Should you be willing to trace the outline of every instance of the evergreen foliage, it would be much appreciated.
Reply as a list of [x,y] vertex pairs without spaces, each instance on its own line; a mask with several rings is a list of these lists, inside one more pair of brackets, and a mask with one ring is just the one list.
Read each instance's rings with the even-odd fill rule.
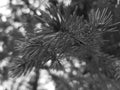
[[[9,76],[13,78],[24,77],[23,81],[18,84],[17,88],[13,86],[15,86],[17,79],[15,79],[15,85],[14,83],[10,86],[12,90],[43,90],[42,85],[40,83],[42,70],[45,70],[50,77],[51,81],[55,83],[55,90],[62,90],[60,89],[67,90],[119,90],[120,88],[119,84],[120,74],[120,64],[119,57],[109,54],[111,53],[106,53],[105,45],[107,45],[110,41],[106,40],[105,35],[111,33],[119,32],[119,27],[118,29],[119,22],[113,21],[115,14],[109,9],[112,7],[99,8],[95,8],[92,4],[96,1],[92,1],[91,5],[86,6],[86,3],[90,2],[90,0],[72,0],[69,5],[65,5],[64,2],[59,2],[55,0],[50,0],[43,3],[42,1],[40,2],[46,5],[45,10],[40,9],[36,8],[27,0],[21,0],[25,3],[19,7],[25,8],[24,4],[28,7],[31,12],[30,14],[22,12],[21,16],[15,21],[22,23],[22,27],[16,28],[19,30],[9,35],[13,36],[15,35],[19,37],[10,41],[15,41],[15,51],[12,51],[12,54],[7,54],[10,58],[9,63],[7,67],[9,71]],[[24,33],[20,33],[19,28],[24,27],[25,29]],[[17,8],[13,8],[14,15],[18,14],[17,13]],[[28,81],[24,81],[26,77],[30,77]],[[103,2],[109,2],[105,0],[102,0]],[[38,24],[39,28],[35,29]],[[20,18],[24,16],[24,20]],[[9,21],[9,25],[10,23],[12,21]],[[12,5],[12,3],[9,4]]]

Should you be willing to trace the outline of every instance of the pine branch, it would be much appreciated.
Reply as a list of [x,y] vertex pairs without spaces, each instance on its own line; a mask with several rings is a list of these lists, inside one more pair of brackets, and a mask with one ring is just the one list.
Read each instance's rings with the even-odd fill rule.
[[[93,59],[95,63],[92,64],[96,64],[98,65],[99,61],[98,63],[99,58],[98,57],[100,51],[101,43],[102,45],[104,41],[102,38],[103,31],[104,32],[111,30],[111,29],[114,30],[114,28],[110,28],[108,29],[109,26],[111,26],[112,18],[111,12],[107,13],[107,9],[103,9],[102,13],[98,8],[97,11],[94,11],[94,10],[90,12],[89,17],[89,21],[84,20],[84,18],[76,15],[76,7],[73,12],[72,14],[68,7],[51,5],[51,7],[48,7],[45,12],[41,10],[41,16],[37,17],[42,25],[42,26],[39,32],[36,32],[26,38],[24,41],[20,42],[19,46],[20,54],[21,58],[14,60],[13,59],[12,71],[15,76],[17,75],[19,76],[24,73],[25,74],[34,67],[37,69],[45,68],[46,67],[46,63],[50,60],[52,61],[52,65],[57,62],[62,66],[60,63],[60,60],[64,57],[60,57],[63,56],[65,57],[66,55],[73,56],[73,58],[75,54],[79,56],[76,57],[81,57],[79,58],[85,60],[87,59],[89,64],[91,61],[88,57],[94,58]],[[17,71],[16,69],[17,67]],[[20,73],[19,71],[20,69]]]

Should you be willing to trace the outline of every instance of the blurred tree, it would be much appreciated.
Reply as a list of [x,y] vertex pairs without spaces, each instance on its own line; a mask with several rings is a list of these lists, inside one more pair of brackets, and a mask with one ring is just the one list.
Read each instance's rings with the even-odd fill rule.
[[[8,6],[12,13],[8,16],[1,15],[0,18],[0,62],[1,60],[0,69],[0,80],[2,85],[4,86],[4,81],[8,80],[13,83],[10,86],[2,90],[44,90],[43,86],[41,82],[42,74],[42,70],[47,73],[49,77],[48,81],[54,83],[55,90],[62,90],[60,89],[67,90],[120,90],[119,82],[120,76],[120,60],[119,62],[120,54],[119,55],[120,47],[120,42],[119,38],[120,34],[119,17],[120,12],[119,11],[120,6],[117,0],[69,0],[66,2],[63,0],[9,0],[9,4]],[[20,75],[24,78],[18,83]],[[12,77],[17,78],[10,81]],[[7,64],[3,65],[3,62],[7,62]]]

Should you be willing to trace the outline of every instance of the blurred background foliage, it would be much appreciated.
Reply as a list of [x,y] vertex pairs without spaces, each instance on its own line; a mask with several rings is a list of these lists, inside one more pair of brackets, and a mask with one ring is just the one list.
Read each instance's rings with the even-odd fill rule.
[[[9,15],[0,14],[0,66],[0,77],[1,85],[0,90],[116,90],[120,90],[120,83],[118,79],[114,81],[111,75],[110,77],[111,79],[107,78],[103,75],[104,76],[99,76],[95,74],[93,75],[92,75],[86,71],[84,72],[85,67],[86,63],[84,62],[80,62],[80,64],[76,64],[79,62],[74,62],[70,61],[72,66],[69,65],[67,61],[66,62],[64,61],[66,67],[67,67],[67,71],[64,72],[60,71],[58,72],[53,70],[53,71],[49,70],[45,71],[43,68],[43,76],[41,72],[33,70],[28,76],[24,77],[23,75],[19,81],[19,78],[10,80],[12,79],[8,76],[8,69],[7,67],[12,61],[19,53],[19,51],[15,49],[17,45],[16,40],[23,40],[32,33],[33,33],[41,28],[41,25],[37,16],[41,15],[40,10],[40,9],[45,11],[45,7],[49,6],[49,3],[53,3],[55,5],[62,2],[67,6],[71,3],[71,7],[75,5],[79,7],[77,14],[81,16],[83,15],[86,20],[88,19],[88,14],[92,9],[96,9],[98,8],[102,9],[106,7],[108,7],[108,11],[111,11],[113,15],[113,23],[118,22],[120,21],[120,9],[119,0],[71,0],[73,1],[67,0],[17,0],[9,0],[7,5],[3,6],[8,8],[10,12],[9,11]],[[117,25],[117,27],[118,31],[114,32],[108,32],[103,35],[103,38],[108,41],[102,46],[102,51],[107,54],[111,55],[115,57],[119,60],[120,58],[120,24]],[[44,78],[48,80],[46,81],[41,79]],[[46,83],[50,83],[47,87]],[[59,77],[55,74],[59,74],[60,73]],[[58,67],[58,71],[59,69],[61,67]],[[49,87],[48,89],[44,88]],[[56,63],[56,67],[58,66]],[[88,68],[90,68],[89,65]],[[119,69],[118,72],[120,72]]]

